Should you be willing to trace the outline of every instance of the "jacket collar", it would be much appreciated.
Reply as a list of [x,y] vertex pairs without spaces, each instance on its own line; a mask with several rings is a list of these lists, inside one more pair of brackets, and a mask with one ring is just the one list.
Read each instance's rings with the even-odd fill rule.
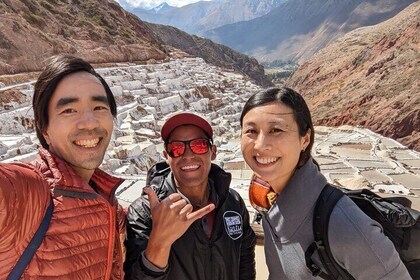
[[275,202],[268,212],[266,218],[270,225],[276,233],[278,239],[282,242],[288,242],[299,229],[306,219],[312,219],[314,205],[320,193],[327,182],[325,177],[320,172],[317,165],[314,163],[313,159],[309,159],[307,163],[300,168],[296,170],[290,181],[277,198]]
[[[81,177],[62,159],[53,153],[41,147],[39,151],[40,158],[31,163],[44,175],[44,177],[48,182],[52,189],[58,188],[66,191],[75,192],[96,193],[89,184],[83,181]],[[96,186],[100,194],[105,197],[109,202],[112,196],[113,197],[116,189],[123,180],[112,176],[97,168],[93,174],[91,180]]]

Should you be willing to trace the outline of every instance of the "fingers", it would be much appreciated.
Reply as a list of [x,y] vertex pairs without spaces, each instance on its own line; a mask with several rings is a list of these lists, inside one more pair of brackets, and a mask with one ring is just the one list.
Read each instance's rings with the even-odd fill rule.
[[152,208],[156,207],[159,203],[159,200],[155,192],[152,188],[148,187],[145,187],[143,190],[143,192],[147,194],[150,203],[150,207]]
[[[190,204],[177,193],[172,193],[161,202],[167,206],[161,205],[165,207],[163,208],[171,209],[171,211],[175,211],[179,215],[183,216],[185,220],[191,223],[198,219],[199,219],[206,215],[215,209],[215,205],[212,203],[198,210],[193,212],[193,206]],[[149,200],[151,209],[155,208],[161,203],[154,190],[150,187],[146,187],[142,190],[148,195]]]
[[187,201],[184,199],[179,199],[179,200],[174,202],[173,200],[172,202],[169,206],[169,208],[174,210],[178,209],[182,209],[183,207],[187,205]]
[[173,202],[177,201],[183,198],[181,196],[179,193],[173,193],[171,194],[166,198],[172,201]]
[[187,219],[193,222],[196,220],[201,218],[209,213],[214,210],[215,206],[213,203],[210,204],[194,212],[187,214]]
[[185,217],[193,211],[193,206],[190,204],[186,204],[181,210],[179,213],[181,215]]

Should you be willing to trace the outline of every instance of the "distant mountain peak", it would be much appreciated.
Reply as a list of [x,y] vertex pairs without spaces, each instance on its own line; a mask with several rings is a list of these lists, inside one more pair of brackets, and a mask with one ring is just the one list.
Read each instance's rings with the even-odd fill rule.
[[144,21],[177,27],[189,33],[199,35],[203,35],[205,31],[219,27],[228,24],[251,19],[262,16],[268,13],[286,0],[213,0],[209,1],[200,1],[180,7],[172,7],[166,3],[164,3],[152,9],[146,11],[139,9],[130,10]]
[[171,6],[166,2],[164,2],[159,5],[147,11],[154,14],[163,14],[168,12],[174,9],[176,7]]

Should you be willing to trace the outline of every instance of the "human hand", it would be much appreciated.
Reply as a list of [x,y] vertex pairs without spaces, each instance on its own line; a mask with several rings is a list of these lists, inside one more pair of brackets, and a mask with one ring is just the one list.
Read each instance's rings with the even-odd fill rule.
[[154,190],[148,187],[144,188],[144,192],[148,195],[152,217],[152,229],[145,255],[148,260],[157,266],[162,268],[166,266],[171,246],[176,240],[182,236],[193,222],[211,212],[215,208],[215,204],[210,204],[200,209],[193,212],[193,208],[191,204],[188,204],[186,200],[182,198],[179,193],[173,193],[161,201],[160,202]]

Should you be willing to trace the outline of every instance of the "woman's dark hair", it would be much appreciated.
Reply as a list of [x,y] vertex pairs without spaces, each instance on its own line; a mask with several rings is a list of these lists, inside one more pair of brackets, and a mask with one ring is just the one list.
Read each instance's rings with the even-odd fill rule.
[[32,104],[34,112],[34,118],[36,133],[41,145],[48,150],[48,145],[42,133],[48,126],[49,121],[48,110],[49,102],[59,83],[63,78],[73,73],[84,71],[89,73],[98,78],[105,89],[110,108],[111,113],[115,118],[117,112],[115,99],[111,90],[104,79],[99,75],[89,63],[80,58],[67,55],[56,55],[47,60],[47,63],[35,84]]
[[310,142],[305,151],[301,152],[298,164],[299,167],[306,163],[311,156],[311,152],[314,141],[314,129],[310,112],[308,107],[305,101],[301,95],[292,89],[285,87],[281,88],[270,88],[252,95],[244,105],[240,118],[240,125],[243,126],[243,121],[244,117],[251,109],[277,102],[282,103],[289,107],[293,110],[293,115],[298,125],[299,131],[299,135],[303,137],[307,132],[309,128],[311,132]]

